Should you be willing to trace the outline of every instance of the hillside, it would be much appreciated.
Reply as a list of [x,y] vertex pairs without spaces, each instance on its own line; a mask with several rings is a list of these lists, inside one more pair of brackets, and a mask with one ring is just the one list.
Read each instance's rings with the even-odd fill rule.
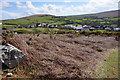
[[[41,80],[46,80],[46,78],[51,78],[55,79],[62,78],[78,78],[78,80],[81,78],[92,78],[90,77],[97,78],[116,78],[118,69],[117,66],[117,61],[116,63],[112,63],[113,58],[117,58],[117,51],[112,53],[112,55],[109,56],[109,54],[107,54],[113,50],[117,50],[118,48],[118,43],[119,37],[117,36],[119,32],[109,32],[102,30],[86,32],[88,31],[78,31],[66,29],[52,28],[43,28],[39,27],[31,28],[26,28],[26,26],[31,25],[38,23],[54,24],[63,26],[66,25],[70,24],[75,25],[89,25],[93,26],[102,25],[117,25],[118,19],[117,10],[113,11],[110,11],[92,14],[79,15],[67,16],[58,16],[46,14],[40,14],[28,16],[16,19],[7,20],[3,20],[3,26],[1,27],[8,29],[8,31],[3,32],[2,36],[2,40],[0,40],[0,43],[8,43],[14,46],[19,49],[26,54],[26,59],[25,57],[24,61],[19,64],[15,68],[9,69],[12,71],[7,71],[13,73],[13,76],[10,78],[44,78]],[[15,30],[19,32],[17,33],[13,34],[10,30]],[[104,61],[105,66],[103,65],[97,65]],[[6,72],[3,76],[5,78],[6,76]],[[104,75],[104,77],[98,77],[102,75]],[[9,68],[4,67],[4,70]],[[110,74],[106,75],[108,71]],[[113,65],[109,65],[110,62]],[[95,68],[99,67],[98,70]],[[110,58],[106,58],[108,56]],[[34,33],[36,32],[37,34]],[[109,62],[108,64],[107,61]],[[97,72],[98,74],[95,73]]]
[[[81,78],[90,78],[92,73],[91,74],[91,70],[95,69],[95,66],[106,56],[108,51],[112,51],[111,50],[116,48],[118,44],[118,40],[117,42],[114,37],[110,36],[98,36],[92,35],[88,37],[88,36],[81,35],[67,34],[60,34],[56,35],[42,34],[38,35],[26,34],[18,34],[20,35],[15,35],[10,39],[9,37],[8,42],[11,44],[15,46],[24,52],[27,56],[25,60],[12,72],[14,75],[14,77],[22,77],[27,78],[25,77],[40,78],[44,77],[47,78],[76,78],[74,77]],[[113,76],[106,76],[106,78],[110,78]],[[99,53],[98,49],[102,49],[101,53],[100,51]]]
[[[75,17],[80,17],[91,18],[89,17],[93,18],[91,17],[96,18],[94,17],[99,18],[117,18],[118,16],[118,10],[112,10],[114,11],[109,11],[97,13],[92,14],[78,15],[72,15]],[[36,14],[38,15],[33,15],[20,18],[21,19],[29,18],[34,17],[39,17],[50,16],[54,16],[56,15],[44,14]],[[73,17],[71,16],[55,16],[58,17]]]
[[116,17],[117,19],[118,15],[118,10],[114,10],[116,11],[110,11],[106,12],[98,13],[98,18],[115,18]]
[[[117,18],[118,16],[118,11],[120,10],[112,10],[114,11],[109,11],[97,13],[91,14],[79,15],[73,15],[74,17],[78,17],[91,18]],[[72,17],[72,16],[71,15],[71,17]]]
[[44,14],[40,14],[36,15],[33,15],[20,18],[17,19],[24,19],[30,17],[28,18],[33,17],[41,17],[48,16],[52,16],[54,15]]
[[[91,18],[117,18],[118,16],[118,10],[113,10],[115,11],[109,11],[97,13],[92,14],[78,15],[73,15],[74,17],[78,17]],[[33,15],[25,17],[19,18],[22,19],[34,17],[39,17],[50,16],[54,16],[56,15],[44,14],[36,14],[38,15]],[[71,16],[55,16],[58,17],[73,17]]]
[[34,15],[33,15],[17,19],[7,20],[3,20],[3,28],[4,26],[9,27],[8,25],[15,25],[13,26],[18,25],[27,26],[28,24],[43,23],[51,24],[62,25],[62,26],[67,24],[78,25],[91,25],[91,26],[103,24],[108,25],[117,25],[118,20],[117,15],[118,17],[118,10],[114,10],[116,11],[110,11],[98,13],[92,14],[81,15],[65,16],[57,16],[46,14],[38,15],[40,14]]

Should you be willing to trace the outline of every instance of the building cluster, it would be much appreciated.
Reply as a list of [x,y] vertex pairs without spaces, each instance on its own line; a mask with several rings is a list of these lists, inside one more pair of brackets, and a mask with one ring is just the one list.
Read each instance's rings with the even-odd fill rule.
[[51,25],[43,23],[38,23],[30,25],[29,25],[26,27],[21,27],[21,26],[18,28],[37,28],[41,27],[46,28],[58,28],[60,26],[56,25]]
[[116,25],[108,26],[104,25],[98,26],[92,26],[82,25],[84,26],[80,25],[75,25],[77,26],[69,25],[64,25],[65,28],[74,29],[74,30],[87,31],[100,30],[113,31],[120,31],[120,28]]
[[[82,25],[84,26],[80,25],[75,25],[77,26],[71,25],[66,25],[62,26],[58,25],[51,25],[43,23],[37,23],[33,25],[29,25],[26,27],[24,28],[37,28],[41,27],[46,28],[53,28],[66,29],[74,30],[87,31],[100,30],[114,31],[120,31],[120,28],[116,25],[108,26],[104,25],[98,26],[94,26]],[[23,28],[25,27],[20,27]]]

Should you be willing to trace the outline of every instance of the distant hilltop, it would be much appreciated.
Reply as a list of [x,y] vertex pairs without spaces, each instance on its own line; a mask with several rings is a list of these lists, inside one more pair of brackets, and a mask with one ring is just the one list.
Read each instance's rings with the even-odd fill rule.
[[98,13],[97,12],[98,18],[105,18],[106,17],[111,18],[118,17],[118,13],[120,10],[116,10],[112,11],[110,11]]
[[55,15],[45,14],[36,14],[38,15],[33,15],[20,18],[18,19],[23,19],[29,17],[40,17],[49,16],[53,16]]
[[[118,13],[120,10],[114,10],[112,11],[108,11],[97,13],[89,14],[79,15],[75,15],[63,16],[63,17],[76,16],[77,18],[77,16],[81,17],[90,18],[114,18],[118,17]],[[56,15],[44,14],[36,14],[38,15],[33,15],[20,18],[18,19],[22,19],[30,17],[39,17],[50,16],[54,16]],[[57,17],[59,17],[58,15]]]
[[67,25],[74,25],[72,26],[80,25],[97,26],[102,26],[100,25],[104,26],[102,25],[109,26],[113,26],[118,24],[118,14],[119,10],[115,10],[113,11],[109,11],[97,13],[92,14],[76,15],[62,16],[58,16],[47,14],[40,14],[28,16],[16,19],[4,20],[2,21],[4,29],[5,28],[7,28],[16,27],[16,28],[21,26],[22,28],[23,26],[26,27],[29,25],[33,25],[37,23],[39,23],[43,24],[43,23],[51,25],[58,25],[62,26]]
[[72,15],[75,16],[81,16],[87,18],[93,18],[91,17],[96,18],[117,18],[118,17],[118,13],[120,10],[115,10],[111,11],[107,11],[98,13],[89,14],[79,15]]

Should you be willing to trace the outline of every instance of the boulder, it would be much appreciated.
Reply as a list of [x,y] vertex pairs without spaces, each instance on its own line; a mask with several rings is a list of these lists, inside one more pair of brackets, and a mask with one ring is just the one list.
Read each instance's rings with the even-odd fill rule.
[[12,68],[16,66],[21,62],[22,62],[23,59],[24,61],[25,56],[26,56],[23,52],[12,45],[11,44],[8,44],[0,46],[0,58],[1,62],[10,68]]
[[14,75],[11,73],[7,73],[7,76],[5,77],[12,77]]

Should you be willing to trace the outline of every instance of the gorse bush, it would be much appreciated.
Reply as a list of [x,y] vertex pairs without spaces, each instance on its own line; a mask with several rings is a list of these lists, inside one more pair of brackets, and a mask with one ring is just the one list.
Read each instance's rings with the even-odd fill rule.
[[119,41],[120,36],[115,36],[115,40]]
[[65,34],[67,32],[65,31],[57,31],[57,34]]
[[11,70],[7,69],[2,70],[5,72],[9,72]]
[[22,34],[27,33],[27,30],[19,30],[16,32]]
[[97,49],[97,51],[102,52],[103,50],[104,49],[101,48]]

